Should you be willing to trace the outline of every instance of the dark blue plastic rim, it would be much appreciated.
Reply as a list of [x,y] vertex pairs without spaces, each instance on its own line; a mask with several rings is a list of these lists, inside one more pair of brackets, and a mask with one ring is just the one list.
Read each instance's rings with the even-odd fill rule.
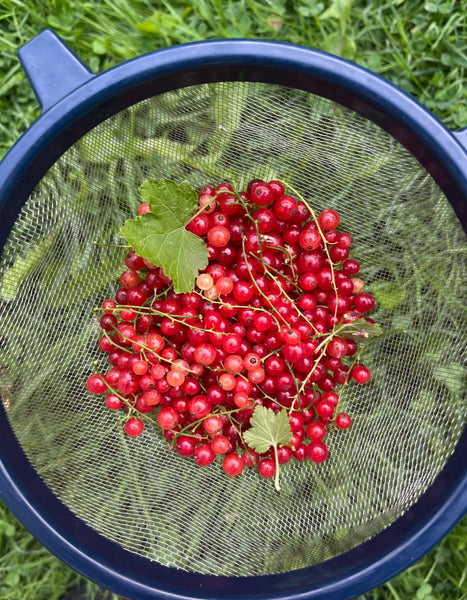
[[[458,137],[447,129],[430,113],[406,94],[379,77],[353,64],[320,52],[286,44],[253,40],[225,40],[191,44],[158,51],[127,62],[92,79],[49,109],[19,140],[0,164],[0,192],[1,242],[3,246],[21,207],[49,168],[75,141],[104,119],[134,103],[162,92],[190,85],[220,81],[258,81],[302,89],[339,102],[378,124],[411,151],[444,191],[465,228],[467,221],[467,154]],[[392,525],[367,542],[336,558],[313,567],[271,576],[230,578],[187,573],[165,567],[124,550],[96,532],[75,516],[47,487],[30,464],[10,427],[6,413],[0,408],[0,494],[13,512],[38,540],[73,568],[107,588],[134,600],[161,598],[169,600],[194,598],[238,600],[248,598],[257,599],[346,600],[377,586],[405,569],[442,539],[464,514],[467,507],[467,430],[462,436],[455,451],[434,483],[413,507]]]

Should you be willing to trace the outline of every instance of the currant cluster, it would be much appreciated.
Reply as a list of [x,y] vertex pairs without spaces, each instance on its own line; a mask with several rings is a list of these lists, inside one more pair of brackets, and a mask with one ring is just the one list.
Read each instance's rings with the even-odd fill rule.
[[[126,267],[114,299],[106,299],[102,304],[100,349],[108,354],[110,370],[92,375],[86,383],[90,392],[104,395],[107,408],[121,412],[126,434],[137,437],[149,421],[160,427],[170,446],[183,456],[192,456],[199,465],[210,465],[220,454],[223,470],[230,475],[238,475],[245,467],[256,466],[261,477],[274,477],[277,466],[290,460],[323,462],[329,454],[324,440],[330,426],[346,430],[351,424],[351,416],[338,410],[340,391],[352,380],[361,384],[370,380],[370,370],[358,360],[358,343],[346,333],[346,325],[358,319],[372,321],[364,315],[374,307],[374,298],[363,290],[359,262],[349,257],[352,235],[338,231],[340,217],[334,209],[325,209],[317,217],[304,202],[288,194],[280,181],[251,180],[245,192],[237,193],[230,184],[203,187],[199,194],[199,208],[185,228],[205,240],[209,255],[209,266],[198,276],[193,292],[176,293],[164,270],[131,251],[126,258]],[[290,442],[260,455],[245,443],[244,437],[256,406],[287,412],[291,431]],[[149,205],[142,203],[138,214],[149,212]]]

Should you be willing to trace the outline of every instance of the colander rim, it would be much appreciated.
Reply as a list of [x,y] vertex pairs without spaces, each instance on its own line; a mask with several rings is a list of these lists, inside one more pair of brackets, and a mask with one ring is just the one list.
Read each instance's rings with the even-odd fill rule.
[[[406,146],[421,162],[446,193],[464,226],[466,222],[467,192],[467,155],[459,140],[431,113],[412,98],[382,78],[352,63],[316,50],[283,43],[259,40],[216,40],[182,45],[152,52],[117,66],[90,79],[47,110],[22,136],[0,164],[0,213],[2,217],[2,247],[20,209],[38,182],[58,157],[80,137],[103,119],[144,98],[192,83],[239,79],[291,85],[336,100],[375,122]],[[463,434],[454,452],[436,481],[410,509],[391,526],[370,540],[345,554],[315,566],[283,574],[244,578],[232,578],[185,573],[156,564],[123,550],[87,526],[53,495],[31,466],[9,425],[3,406],[0,413],[0,494],[19,519],[43,544],[78,571],[108,588],[141,599],[158,597],[165,598],[270,598],[311,600],[325,595],[330,600],[346,600],[385,581],[406,568],[439,541],[464,514],[467,504],[467,466],[463,458],[467,452],[467,431]],[[317,571],[329,578],[317,586]],[[151,583],[147,582],[147,568],[151,570]],[[128,570],[131,566],[138,580]]]

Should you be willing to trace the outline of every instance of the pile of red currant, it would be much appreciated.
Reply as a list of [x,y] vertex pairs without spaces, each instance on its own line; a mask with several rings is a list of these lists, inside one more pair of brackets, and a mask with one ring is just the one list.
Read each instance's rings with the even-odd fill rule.
[[[365,314],[374,307],[374,298],[363,290],[359,263],[348,256],[352,235],[337,230],[340,219],[336,211],[328,208],[316,216],[306,203],[287,193],[281,181],[251,180],[246,191],[237,193],[230,184],[203,187],[199,194],[199,209],[185,228],[205,240],[209,255],[209,266],[199,275],[191,293],[177,293],[162,269],[130,251],[125,260],[128,269],[123,272],[115,298],[104,300],[101,307],[99,348],[108,355],[110,369],[105,373],[97,372],[88,379],[87,387],[93,394],[104,394],[107,408],[120,412],[126,435],[139,436],[147,424],[155,424],[174,450],[184,456],[192,456],[199,465],[210,465],[218,454],[225,473],[236,476],[247,467],[256,467],[261,477],[274,477],[277,468],[272,450],[260,455],[245,443],[244,437],[256,406],[287,412],[291,433],[290,441],[276,449],[280,465],[290,460],[322,462],[329,456],[325,438],[329,427],[347,429],[351,424],[351,416],[338,410],[340,393],[351,380],[361,384],[370,380],[370,370],[358,360],[359,346],[353,337],[345,335],[347,324],[356,320],[372,322]],[[139,215],[150,210],[144,202],[139,209]]]

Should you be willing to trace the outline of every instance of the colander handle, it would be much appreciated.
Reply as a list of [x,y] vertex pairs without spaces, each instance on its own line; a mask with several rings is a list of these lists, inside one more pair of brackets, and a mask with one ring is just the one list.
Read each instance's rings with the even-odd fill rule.
[[467,152],[467,127],[463,129],[453,132],[454,136],[456,137],[458,142],[462,145],[465,151]]
[[94,77],[92,73],[86,66],[51,29],[46,29],[22,47],[18,52],[20,60],[43,111],[46,111],[71,92]]

